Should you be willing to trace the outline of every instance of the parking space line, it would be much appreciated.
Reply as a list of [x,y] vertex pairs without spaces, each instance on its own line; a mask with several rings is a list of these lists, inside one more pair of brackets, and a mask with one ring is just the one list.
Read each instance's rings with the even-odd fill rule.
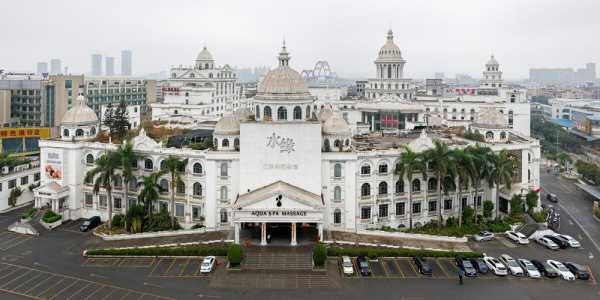
[[66,278],[61,278],[59,281],[53,284],[44,290],[40,293],[38,295],[40,296],[44,294],[56,286],[57,286],[62,283],[65,279]]
[[19,268],[14,268],[16,269],[12,270],[5,274],[1,277],[0,276],[0,280],[5,278],[9,276],[14,273],[14,272],[19,270]]
[[14,243],[10,246],[6,248],[3,249],[6,250],[7,250],[15,247],[33,238],[32,236],[28,236],[21,240],[15,243]]
[[39,282],[28,290],[23,293],[28,294],[36,288],[51,278],[55,277],[56,276],[52,275],[48,277],[47,277],[43,280]]
[[126,298],[130,293],[130,291],[127,292],[127,293],[120,298],[122,300]]
[[181,272],[180,270],[179,275],[180,277],[183,276],[185,270],[191,259],[192,258],[188,258],[185,263],[181,269]]
[[170,270],[178,259],[176,257],[169,266],[165,272],[163,272],[163,276],[165,274],[168,274]]
[[391,262],[395,264],[402,278],[406,277],[404,273],[401,268],[396,259],[392,259]]
[[416,274],[417,278],[421,278],[422,277],[422,273],[421,275],[420,272],[419,273],[415,266],[413,266],[413,263],[409,258],[408,263],[409,265],[415,274]]
[[74,280],[71,284],[68,285],[64,288],[59,291],[49,298],[49,300],[55,299],[54,298],[70,288],[78,282],[78,280]]
[[434,260],[439,267],[447,278],[450,278],[449,274],[446,271],[442,266],[439,261],[438,259],[434,259]]
[[155,265],[151,272],[150,271],[149,276],[153,276],[153,275],[155,271],[163,260],[161,257]]
[[7,282],[6,282],[0,286],[0,288],[3,288],[11,283],[16,280],[19,279],[24,276],[30,273],[31,271],[32,270],[27,270],[29,271],[25,272],[22,274],[16,277],[15,277]]
[[111,291],[106,295],[104,295],[106,296],[101,299],[104,300],[108,299],[108,297],[114,293],[116,289],[111,289]]
[[196,277],[200,275],[201,271],[202,261],[204,258],[199,258],[201,259],[200,264],[199,264],[197,269],[195,273],[194,272],[194,276],[196,276]]
[[74,296],[81,292],[89,286],[90,286],[90,283],[85,284],[82,288],[81,288],[74,293],[67,297],[67,299],[72,299],[73,297]]
[[28,283],[33,280],[38,278],[44,274],[39,273],[41,274],[37,274],[24,282],[20,284],[14,288],[13,289],[13,290],[17,290],[21,287],[27,283]]

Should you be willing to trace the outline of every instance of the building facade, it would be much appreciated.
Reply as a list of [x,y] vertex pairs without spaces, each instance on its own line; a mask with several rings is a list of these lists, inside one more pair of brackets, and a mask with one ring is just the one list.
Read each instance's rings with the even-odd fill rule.
[[141,78],[127,77],[119,77],[109,76],[107,77],[89,77],[85,79],[85,91],[88,103],[93,110],[100,114],[102,106],[106,106],[110,103],[114,106],[119,104],[121,101],[125,101],[127,105],[140,106],[144,112],[147,105],[156,102],[156,81]]

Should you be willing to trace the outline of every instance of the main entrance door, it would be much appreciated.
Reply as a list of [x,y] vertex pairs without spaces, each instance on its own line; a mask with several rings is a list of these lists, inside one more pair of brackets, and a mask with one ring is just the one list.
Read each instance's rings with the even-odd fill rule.
[[[286,245],[302,245],[311,244],[319,240],[318,230],[319,226],[315,223],[243,223],[240,227],[240,243],[247,245],[275,245],[279,246]],[[263,238],[263,225],[266,231]]]

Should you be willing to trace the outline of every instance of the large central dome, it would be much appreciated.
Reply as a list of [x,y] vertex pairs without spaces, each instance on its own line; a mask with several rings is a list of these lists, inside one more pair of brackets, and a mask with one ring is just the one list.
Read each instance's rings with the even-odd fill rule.
[[269,71],[259,85],[257,91],[256,99],[265,98],[295,98],[293,99],[311,97],[307,86],[304,80],[300,74],[289,66],[290,57],[284,44],[280,53],[279,54],[279,65],[276,69]]
[[394,43],[392,30],[390,29],[388,32],[386,42],[381,48],[378,54],[378,56],[377,60],[380,61],[384,60],[387,61],[403,60],[400,48]]

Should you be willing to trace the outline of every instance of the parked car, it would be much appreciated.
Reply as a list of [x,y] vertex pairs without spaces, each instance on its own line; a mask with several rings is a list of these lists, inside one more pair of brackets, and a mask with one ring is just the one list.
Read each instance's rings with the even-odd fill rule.
[[526,259],[518,259],[517,261],[524,271],[527,276],[527,277],[534,278],[541,278],[541,274],[539,270],[532,263],[532,262]]
[[576,277],[577,278],[581,280],[588,280],[590,277],[589,270],[585,267],[579,264],[571,262],[564,262],[563,264],[569,269],[571,273],[573,273]]
[[555,194],[549,193],[547,194],[546,195],[546,199],[551,202],[556,203],[558,202],[558,198]]
[[581,247],[581,245],[579,241],[568,235],[562,234],[556,234],[555,237],[566,242],[567,242],[568,245],[573,248],[577,248]]
[[506,231],[505,234],[507,237],[508,238],[514,242],[520,244],[528,244],[529,242],[529,241],[526,236],[519,232],[511,231]]
[[489,270],[485,262],[482,258],[471,258],[470,260],[472,264],[479,273],[483,274],[487,274]]
[[473,236],[473,240],[478,241],[476,242],[485,241],[489,241],[493,239],[494,238],[494,234],[492,232],[486,231],[481,231]]
[[502,254],[499,258],[499,259],[502,263],[506,265],[510,273],[514,276],[524,276],[524,272],[523,270],[517,261],[510,256],[506,254]]
[[85,232],[93,229],[101,224],[101,220],[99,216],[94,216],[84,221],[80,226],[80,231]]
[[349,256],[343,256],[342,259],[342,265],[343,273],[346,275],[353,275],[354,273],[353,265]]
[[549,249],[554,250],[558,250],[560,246],[550,239],[545,237],[540,237],[535,241],[538,243],[541,245],[542,245]]
[[204,258],[201,264],[201,273],[209,273],[213,270],[215,265],[216,259],[214,256],[208,256]]
[[465,276],[470,277],[476,277],[477,275],[477,271],[473,265],[470,261],[470,260],[460,257],[456,257],[455,260],[458,267],[463,271],[464,271]]
[[498,276],[504,276],[508,275],[508,272],[506,267],[497,259],[493,257],[486,256],[483,259],[491,272]]
[[565,280],[570,281],[575,280],[575,276],[571,273],[567,267],[560,262],[555,260],[547,260],[546,262],[551,266],[557,270],[561,278]]
[[425,258],[418,256],[416,256],[412,258],[420,274],[427,275],[429,276],[432,275],[432,268],[428,262]]
[[357,264],[361,275],[364,276],[369,276],[371,275],[371,271],[369,265],[368,259],[364,256],[360,256],[358,257],[357,258]]
[[561,249],[565,249],[569,247],[569,246],[568,242],[565,241],[560,239],[555,236],[551,235],[544,235],[544,237],[549,239],[551,240],[558,245]]
[[555,278],[559,276],[559,274],[557,270],[553,267],[544,262],[536,260],[531,260],[531,263],[545,276],[549,278]]

